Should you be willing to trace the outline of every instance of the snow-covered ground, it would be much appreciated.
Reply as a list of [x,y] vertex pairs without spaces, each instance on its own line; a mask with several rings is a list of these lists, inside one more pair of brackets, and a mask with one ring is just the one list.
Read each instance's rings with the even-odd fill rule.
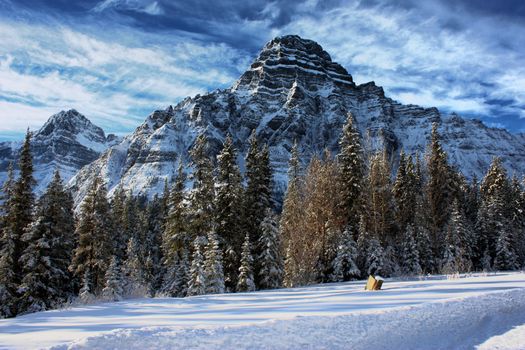
[[363,291],[364,281],[250,293],[217,295],[178,299],[162,298],[133,300],[38,313],[0,321],[0,349],[28,349],[50,347],[57,349],[219,349],[359,349],[363,348],[416,349],[473,349],[525,349],[525,273],[501,273],[453,279],[438,276],[420,280],[386,280],[383,291],[369,292]]

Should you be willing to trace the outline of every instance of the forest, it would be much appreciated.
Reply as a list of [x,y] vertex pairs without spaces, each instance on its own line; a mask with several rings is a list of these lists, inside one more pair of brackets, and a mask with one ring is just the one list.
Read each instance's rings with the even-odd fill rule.
[[69,304],[145,296],[179,297],[230,292],[240,292],[362,279],[371,274],[385,277],[430,274],[454,274],[474,271],[517,270],[525,265],[525,178],[509,177],[499,158],[495,156],[483,180],[468,179],[450,164],[440,142],[437,123],[433,127],[425,154],[391,154],[385,149],[378,152],[365,152],[353,117],[350,113],[340,135],[338,154],[323,153],[312,157],[308,164],[303,164],[301,152],[295,144],[290,150],[288,186],[281,205],[276,199],[268,145],[261,143],[254,132],[250,138],[243,173],[237,164],[238,155],[231,137],[227,137],[217,157],[209,157],[207,138],[204,133],[198,136],[190,152],[191,163],[185,164],[178,158],[178,173],[173,183],[166,183],[164,193],[149,200],[118,187],[110,198],[102,178],[96,177],[82,203],[75,209],[71,194],[57,172],[44,193],[38,199],[33,191],[35,184],[31,151],[31,133],[27,132],[16,173],[11,165],[8,180],[3,184],[0,213],[0,318],[62,307]]

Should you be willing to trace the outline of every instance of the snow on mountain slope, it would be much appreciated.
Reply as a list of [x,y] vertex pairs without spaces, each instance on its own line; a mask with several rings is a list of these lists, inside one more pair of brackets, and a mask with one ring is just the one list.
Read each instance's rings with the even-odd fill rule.
[[415,280],[386,280],[382,291],[369,292],[363,291],[364,281],[310,286],[301,288],[180,298],[138,299],[36,313],[0,321],[0,349],[29,349],[56,346],[55,349],[191,349],[207,348],[266,349],[353,348],[389,348],[393,349],[420,348],[471,348],[525,323],[525,273],[500,273],[452,279],[436,276]]
[[504,164],[512,173],[525,174],[525,135],[512,135],[505,130],[490,128],[475,120],[463,119],[456,115],[443,115],[435,108],[424,108],[412,105],[403,105],[385,96],[383,89],[372,82],[360,85],[354,83],[351,75],[341,66],[333,61],[318,43],[295,36],[283,36],[268,42],[251,66],[231,88],[189,98],[172,107],[152,113],[140,127],[118,145],[105,152],[98,160],[81,170],[69,184],[77,193],[77,202],[84,196],[86,188],[96,174],[103,175],[111,191],[119,184],[137,194],[141,193],[150,196],[161,191],[165,180],[171,178],[177,166],[176,159],[181,156],[184,162],[188,162],[187,152],[199,133],[205,131],[211,142],[211,156],[216,155],[226,135],[230,132],[241,155],[245,154],[248,136],[255,128],[260,139],[269,144],[277,187],[282,192],[286,185],[286,172],[289,153],[294,140],[298,141],[306,163],[311,156],[326,148],[337,153],[339,135],[348,112],[353,112],[367,148],[376,149],[385,145],[395,158],[402,148],[408,153],[423,152],[428,141],[432,122],[439,123],[445,149],[449,152],[450,158],[468,177],[483,176],[494,156],[501,156]]
[[[35,171],[34,175],[37,182],[36,192],[41,193],[50,181],[54,172],[57,167],[66,183],[82,167],[98,158],[102,152],[119,141],[114,135],[106,136],[103,130],[93,124],[83,115],[73,109],[66,111],[62,111],[50,117],[48,121],[33,135],[32,148]],[[7,167],[12,160],[16,165],[22,142],[0,143],[0,183],[5,180]]]

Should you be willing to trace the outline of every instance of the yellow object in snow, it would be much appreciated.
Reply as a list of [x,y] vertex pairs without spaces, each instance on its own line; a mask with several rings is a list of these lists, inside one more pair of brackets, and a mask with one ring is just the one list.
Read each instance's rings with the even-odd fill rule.
[[367,283],[365,287],[365,290],[380,290],[384,280],[381,277],[377,276],[370,275],[368,279]]

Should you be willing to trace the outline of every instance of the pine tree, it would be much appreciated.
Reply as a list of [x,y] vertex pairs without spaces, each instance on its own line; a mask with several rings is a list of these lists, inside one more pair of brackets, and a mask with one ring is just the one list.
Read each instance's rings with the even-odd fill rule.
[[206,282],[204,268],[204,261],[202,253],[202,237],[198,237],[194,240],[193,247],[193,257],[191,265],[190,273],[191,277],[188,286],[187,296],[201,295],[205,294],[206,290]]
[[[257,243],[261,235],[260,225],[265,215],[267,209],[272,207],[272,171],[270,163],[269,149],[266,144],[260,149],[257,139],[255,129],[249,139],[249,148],[245,159],[246,169],[245,178],[246,176],[246,186],[244,206],[244,232],[250,232],[250,237],[252,240],[252,245],[255,249],[255,256],[259,255]],[[258,272],[260,268],[256,262],[254,269],[256,272],[256,284],[258,284]]]
[[116,256],[113,256],[110,263],[105,275],[105,286],[102,291],[102,296],[105,300],[112,301],[117,301],[122,300],[123,296],[123,289],[122,272]]
[[498,238],[496,244],[496,255],[494,261],[494,267],[498,270],[514,270],[518,268],[517,257],[514,248],[512,244],[512,232],[508,231],[503,225],[498,235]]
[[17,278],[14,269],[15,261],[15,249],[17,237],[13,233],[11,224],[13,217],[13,204],[12,204],[14,185],[13,165],[11,163],[8,170],[8,177],[3,185],[2,190],[1,216],[0,217],[1,222],[0,241],[0,318],[5,317],[10,317],[16,315],[16,292],[18,287]]
[[127,246],[127,251],[126,253],[127,257],[124,268],[126,276],[126,289],[128,294],[135,297],[144,296],[148,293],[147,278],[145,264],[145,258],[142,254],[139,239],[137,236],[132,236],[129,240]]
[[347,223],[356,227],[358,222],[360,209],[358,203],[361,194],[364,175],[364,165],[359,133],[357,129],[354,125],[354,119],[351,113],[349,113],[340,138],[339,143],[340,152],[337,156],[338,163],[340,168],[340,181],[342,188],[342,195],[343,199],[342,206],[347,214]]
[[70,268],[77,277],[86,277],[86,271],[89,270],[87,277],[91,279],[89,283],[91,287],[90,292],[96,295],[101,291],[104,285],[104,277],[112,255],[113,255],[113,245],[111,241],[111,235],[113,231],[112,218],[110,208],[107,199],[107,192],[101,178],[97,176],[94,180],[80,208],[79,218],[76,230],[76,235],[78,238],[78,245],[74,252],[72,263]]
[[280,235],[275,216],[271,209],[267,209],[266,215],[261,224],[261,236],[258,243],[260,253],[257,259],[260,267],[259,274],[259,285],[261,289],[275,289],[281,287],[283,276],[283,261],[281,253],[281,244]]
[[175,282],[177,289],[177,296],[181,297],[185,297],[188,292],[188,284],[190,280],[190,271],[189,254],[188,250],[184,247],[181,251],[179,262],[176,275]]
[[20,172],[19,177],[14,184],[14,189],[12,193],[13,198],[11,203],[13,206],[12,211],[11,231],[15,238],[14,254],[13,259],[14,264],[13,268],[18,282],[22,274],[22,267],[19,260],[24,248],[22,237],[28,227],[33,219],[34,195],[32,189],[36,182],[33,176],[33,167],[31,149],[31,140],[32,134],[28,131],[20,154],[19,165]]
[[385,271],[385,253],[380,243],[376,238],[372,238],[368,244],[366,264],[367,268],[367,273],[374,276],[383,274]]
[[253,273],[253,259],[251,253],[251,244],[249,235],[246,235],[245,240],[242,246],[241,263],[239,269],[239,273],[237,287],[237,291],[242,292],[249,292],[255,290],[254,278]]
[[418,248],[416,239],[417,239],[415,231],[413,225],[408,225],[405,232],[403,241],[402,246],[401,256],[402,268],[404,274],[411,275],[418,275],[422,273],[422,269],[420,263],[419,256],[420,256]]
[[371,237],[366,228],[366,220],[363,214],[360,217],[359,223],[357,245],[357,265],[359,269],[363,273],[362,277],[366,277],[365,273],[368,269],[367,261],[368,253],[369,246]]
[[225,289],[224,281],[223,262],[223,257],[221,249],[220,249],[217,235],[214,231],[210,231],[207,238],[208,240],[205,251],[205,269],[204,267],[206,286],[206,294],[219,294],[224,293]]
[[396,221],[400,231],[403,232],[408,224],[413,223],[415,214],[416,204],[416,194],[417,196],[416,187],[417,185],[416,174],[411,157],[406,158],[404,152],[401,152],[399,165],[397,175],[393,187],[393,194],[396,204]]
[[191,236],[193,240],[204,232],[208,232],[212,229],[214,216],[214,190],[213,165],[208,154],[208,140],[205,134],[201,133],[197,138],[190,152],[192,162],[193,172],[191,178],[193,181],[193,187],[189,197],[188,220],[190,224],[187,229]]
[[82,286],[79,292],[79,295],[80,301],[86,304],[93,302],[95,299],[95,295],[93,294],[92,279],[91,274],[89,268],[88,268],[84,270],[84,272],[82,282]]
[[447,156],[440,143],[440,136],[438,132],[438,126],[435,122],[432,127],[431,141],[429,147],[427,164],[428,170],[428,181],[426,191],[428,200],[431,238],[433,243],[434,249],[436,255],[441,255],[440,253],[444,236],[444,228],[447,223],[453,198],[453,195],[450,183],[451,173],[447,160]]
[[146,208],[147,222],[147,234],[143,241],[144,249],[144,254],[146,258],[146,263],[148,278],[148,284],[150,288],[149,294],[154,295],[156,291],[160,289],[162,284],[162,280],[165,273],[165,267],[163,264],[164,256],[163,258],[162,242],[168,214],[169,191],[166,184],[164,194],[160,197],[155,196],[153,200],[149,202]]
[[114,243],[114,252],[120,261],[124,261],[126,257],[126,253],[127,243],[129,239],[127,235],[127,229],[128,229],[126,221],[127,220],[126,213],[126,193],[122,186],[119,185],[115,191],[110,205],[112,209],[115,236]]
[[19,312],[34,312],[54,308],[68,300],[74,294],[71,285],[71,278],[68,268],[71,262],[71,257],[74,246],[74,238],[73,201],[71,195],[64,190],[59,173],[56,170],[53,179],[40,199],[36,211],[35,220],[28,228],[22,238],[26,243],[26,247],[20,259],[24,275],[19,290],[20,295],[19,302]]
[[352,228],[347,227],[343,232],[340,238],[335,259],[333,261],[333,273],[331,278],[334,282],[351,280],[360,278],[361,273],[357,265],[358,255],[356,242],[352,239]]
[[183,287],[177,279],[179,279],[181,259],[183,251],[188,255],[187,248],[191,242],[187,229],[188,225],[186,221],[187,213],[187,208],[185,202],[185,184],[186,178],[183,169],[182,160],[179,160],[178,174],[176,178],[175,184],[171,192],[169,202],[169,209],[164,230],[162,237],[162,249],[164,258],[163,263],[166,272],[164,278],[162,290],[166,294],[172,296],[180,295]]
[[228,135],[223,144],[223,149],[217,157],[218,163],[218,167],[216,181],[216,220],[217,225],[216,232],[221,242],[220,246],[225,251],[224,264],[225,283],[228,290],[234,290],[236,284],[237,274],[239,267],[239,258],[237,252],[241,251],[242,223],[242,205],[241,200],[243,191],[240,172],[237,163],[237,153],[234,147],[232,138]]

